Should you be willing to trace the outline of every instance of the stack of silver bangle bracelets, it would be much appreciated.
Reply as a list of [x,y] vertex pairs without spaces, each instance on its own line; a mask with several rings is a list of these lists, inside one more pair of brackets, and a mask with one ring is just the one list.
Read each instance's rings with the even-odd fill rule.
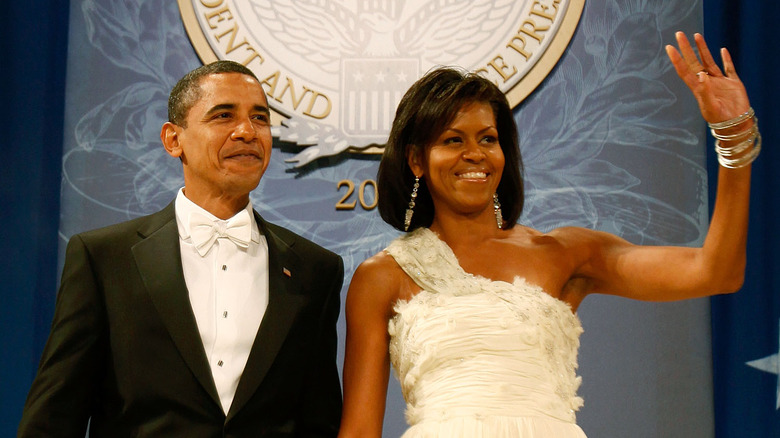
[[[715,149],[718,156],[718,160],[721,166],[732,169],[744,167],[753,162],[759,155],[761,148],[761,137],[758,127],[758,120],[751,106],[748,111],[732,119],[726,121],[715,123],[709,123],[710,130],[712,134],[716,139],[715,144]],[[752,119],[753,125],[748,129],[736,133],[720,134],[725,130],[732,132],[734,128]],[[725,148],[722,142],[738,142]]]

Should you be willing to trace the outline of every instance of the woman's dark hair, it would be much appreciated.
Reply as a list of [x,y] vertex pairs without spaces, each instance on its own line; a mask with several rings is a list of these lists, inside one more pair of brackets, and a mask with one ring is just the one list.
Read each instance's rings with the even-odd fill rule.
[[[521,158],[519,152],[517,128],[511,110],[505,96],[496,85],[481,76],[448,67],[433,70],[414,83],[400,101],[379,167],[377,179],[379,212],[384,221],[403,232],[405,213],[410,199],[415,177],[408,165],[408,153],[421,153],[437,139],[465,105],[473,103],[486,103],[491,106],[496,120],[499,141],[505,160],[505,167],[497,189],[506,229],[513,227],[521,214],[524,201]],[[421,178],[409,231],[432,224],[434,208],[430,192]]]

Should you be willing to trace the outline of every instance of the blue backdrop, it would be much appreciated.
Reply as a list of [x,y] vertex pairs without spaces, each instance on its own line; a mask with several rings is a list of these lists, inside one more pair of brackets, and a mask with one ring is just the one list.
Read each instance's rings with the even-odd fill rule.
[[[41,348],[48,334],[57,282],[57,252],[59,243],[70,235],[58,235],[58,230],[68,228],[60,224],[60,196],[67,184],[61,186],[65,121],[65,86],[70,4],[63,1],[31,0],[25,3],[13,2],[3,9],[2,86],[6,155],[0,171],[3,213],[2,265],[0,315],[3,363],[0,367],[0,436],[13,436],[26,392],[34,375]],[[756,164],[752,206],[748,277],[743,291],[735,296],[719,297],[712,300],[715,425],[718,437],[777,436],[780,432],[778,406],[780,395],[778,351],[779,347],[780,301],[777,297],[778,290],[777,231],[772,227],[777,211],[776,195],[777,173],[771,171],[771,164],[778,163],[774,137],[777,111],[773,105],[778,89],[775,78],[777,60],[770,32],[779,16],[777,3],[768,1],[747,3],[708,1],[705,5],[704,30],[712,47],[729,46],[761,122],[766,147]],[[99,93],[101,83],[92,77],[78,77],[78,65],[70,70],[69,82]],[[72,38],[70,51],[75,51],[84,40]],[[714,175],[715,163],[709,162],[710,174]]]
[[14,436],[21,413],[21,409],[51,323],[57,280],[58,229],[64,110],[65,74],[69,1],[34,0],[26,2],[7,2],[2,8],[0,48],[3,67],[0,71],[2,96],[3,158],[0,162],[0,205],[3,209],[0,251],[3,257],[0,267],[0,339],[0,355],[6,359],[0,368],[0,437]]
[[[760,126],[765,146],[759,161],[754,164],[749,236],[747,277],[742,291],[735,295],[712,298],[712,335],[716,431],[718,437],[761,437],[780,436],[780,264],[780,235],[778,231],[780,174],[774,166],[780,164],[780,154],[777,143],[780,114],[777,103],[780,96],[780,83],[774,73],[780,66],[776,38],[776,20],[780,19],[780,3],[770,0],[746,1],[708,0],[705,5],[705,29],[712,40],[730,49],[741,77],[748,87],[752,105],[760,116]],[[712,159],[708,164],[710,173],[715,172],[716,163]]]

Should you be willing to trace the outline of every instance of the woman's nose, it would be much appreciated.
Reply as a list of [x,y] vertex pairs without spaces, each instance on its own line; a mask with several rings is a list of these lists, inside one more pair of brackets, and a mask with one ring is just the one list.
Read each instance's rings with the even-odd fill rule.
[[465,141],[464,147],[463,158],[470,161],[480,161],[485,158],[485,153],[481,146],[477,142],[472,140]]

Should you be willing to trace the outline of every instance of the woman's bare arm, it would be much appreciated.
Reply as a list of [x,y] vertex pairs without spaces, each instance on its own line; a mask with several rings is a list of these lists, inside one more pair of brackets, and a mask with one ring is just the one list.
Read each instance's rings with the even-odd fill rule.
[[390,372],[388,322],[393,313],[392,307],[398,298],[404,273],[390,256],[384,253],[380,253],[363,262],[357,269],[351,281],[347,296],[345,313],[347,324],[346,349],[343,373],[344,404],[339,438],[358,437],[381,437],[388,381]]

